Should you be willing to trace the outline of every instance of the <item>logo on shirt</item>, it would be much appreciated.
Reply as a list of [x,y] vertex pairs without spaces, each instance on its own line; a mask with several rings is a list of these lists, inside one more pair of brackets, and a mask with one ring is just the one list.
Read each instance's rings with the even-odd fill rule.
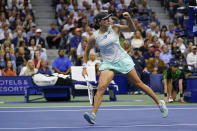
[[109,33],[110,35],[110,31],[109,30],[107,34],[103,36],[103,39],[106,39],[108,35]]

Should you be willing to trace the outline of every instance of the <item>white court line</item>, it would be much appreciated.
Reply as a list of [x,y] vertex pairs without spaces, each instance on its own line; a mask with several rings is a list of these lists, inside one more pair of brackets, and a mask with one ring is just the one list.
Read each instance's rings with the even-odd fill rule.
[[[0,109],[3,108],[11,108],[12,109],[17,108],[15,109],[22,108],[28,108],[26,109],[31,108],[82,108],[93,107],[91,106],[49,106],[41,107],[37,106],[39,107],[0,107]],[[102,106],[99,107],[146,107],[157,106],[155,105],[104,105]],[[182,107],[180,106],[185,106],[183,107],[188,106],[197,106],[197,104],[192,104],[182,105],[178,104],[175,104],[171,105],[166,105],[169,107],[178,106]]]
[[197,126],[197,124],[188,124],[185,123],[181,124],[162,124],[164,125],[160,124],[161,125],[157,124],[143,125],[124,125],[116,126],[118,125],[100,126],[86,126],[78,127],[80,126],[74,127],[75,126],[71,127],[72,126],[68,127],[70,126],[66,127],[39,127],[23,128],[0,128],[0,130],[31,130],[46,129],[78,129],[93,128],[124,128],[139,127],[167,127],[182,126]]
[[[21,111],[21,113],[36,112],[73,112],[88,111],[92,109],[73,109],[67,110],[69,109],[65,109],[63,110],[25,110],[17,111],[19,110],[13,111],[6,111],[8,110],[4,111],[0,111],[0,113],[9,113],[16,112],[20,113]],[[141,111],[154,110],[158,110],[158,108],[136,108],[130,109],[132,108],[118,109],[101,109],[103,108],[99,109],[99,110],[104,111]],[[197,108],[167,108],[170,110],[197,110]]]

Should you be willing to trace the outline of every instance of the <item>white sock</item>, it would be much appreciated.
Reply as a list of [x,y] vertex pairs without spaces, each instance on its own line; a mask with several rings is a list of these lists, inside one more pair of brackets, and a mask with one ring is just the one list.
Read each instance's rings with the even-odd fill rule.
[[93,112],[91,113],[95,116],[97,115]]

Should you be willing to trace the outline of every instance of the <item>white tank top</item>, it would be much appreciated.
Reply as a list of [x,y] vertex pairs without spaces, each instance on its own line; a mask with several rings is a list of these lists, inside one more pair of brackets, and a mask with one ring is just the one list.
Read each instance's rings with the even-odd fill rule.
[[98,30],[93,33],[96,41],[96,43],[98,46],[101,52],[103,60],[103,62],[110,62],[115,63],[119,61],[126,53],[126,52],[120,45],[119,40],[119,36],[112,28],[112,27],[111,25],[108,29],[108,31],[103,34],[99,34],[99,30]]

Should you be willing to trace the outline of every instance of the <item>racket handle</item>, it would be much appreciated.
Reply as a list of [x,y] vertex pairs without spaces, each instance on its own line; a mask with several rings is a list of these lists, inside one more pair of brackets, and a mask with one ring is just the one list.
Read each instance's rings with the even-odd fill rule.
[[88,80],[88,76],[86,74],[84,77],[87,82]]

